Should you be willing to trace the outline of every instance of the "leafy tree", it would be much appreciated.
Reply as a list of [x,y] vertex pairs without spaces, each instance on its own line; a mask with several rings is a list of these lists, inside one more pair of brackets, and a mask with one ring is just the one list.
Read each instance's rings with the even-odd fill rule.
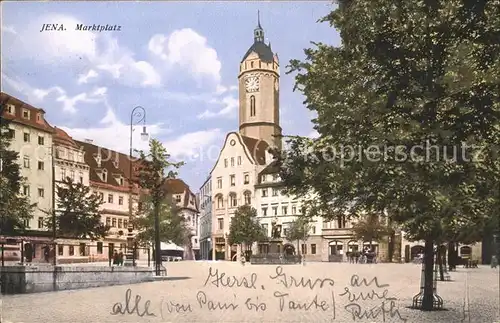
[[308,218],[302,217],[298,217],[291,223],[286,233],[286,239],[290,241],[297,241],[297,253],[300,254],[300,250],[299,246],[300,240],[304,241],[304,242],[308,239],[310,230],[311,230],[311,226]]
[[236,244],[250,246],[255,242],[262,241],[266,239],[266,235],[257,218],[257,213],[256,209],[248,205],[244,205],[237,208],[232,219],[231,224],[229,230],[230,232],[228,238],[230,245]]
[[482,237],[499,204],[500,162],[498,151],[500,140],[499,111],[500,48],[497,43],[500,8],[492,2],[435,1],[339,0],[339,6],[323,19],[340,32],[342,46],[336,47],[321,43],[305,50],[306,61],[292,60],[290,72],[297,72],[296,87],[306,96],[305,105],[318,115],[313,121],[320,137],[316,139],[289,137],[289,149],[278,157],[282,164],[281,175],[290,194],[306,197],[313,190],[318,197],[305,202],[309,215],[319,215],[329,219],[348,213],[355,217],[364,212],[378,214],[385,212],[407,233],[408,239],[425,240],[423,310],[433,310],[433,247],[438,238],[469,229],[477,232],[474,239]]
[[375,214],[369,214],[362,217],[353,225],[352,230],[356,239],[371,243],[370,244],[370,249],[371,251],[373,241],[379,242],[390,233],[390,229],[380,221],[380,217]]
[[[71,237],[79,239],[86,239],[97,240],[105,238],[110,227],[102,222],[102,218],[101,205],[104,203],[99,195],[91,191],[90,187],[78,182],[74,182],[69,176],[56,186],[56,201],[55,220],[56,234],[65,237]],[[48,216],[46,222],[47,227],[54,228],[52,211],[44,211]]]
[[[190,238],[190,231],[183,216],[179,215],[179,210],[175,207],[174,203],[167,198],[165,198],[160,204],[159,210],[160,236],[160,240],[166,242],[168,241],[177,245],[186,245]],[[145,195],[141,197],[141,208],[132,222],[139,232],[136,236],[136,239],[138,243],[144,246],[154,246],[155,234],[154,227],[155,217],[153,201],[149,196]]]
[[21,175],[18,159],[19,153],[9,149],[12,139],[9,133],[9,120],[3,117],[5,105],[0,105],[0,200],[1,228],[1,234],[12,235],[22,232],[26,229],[25,224],[26,221],[32,219],[34,210],[36,203],[31,203],[29,197],[19,193],[25,180]]
[[[165,187],[165,182],[169,179],[175,178],[178,175],[176,170],[184,164],[183,162],[174,163],[170,161],[170,156],[167,151],[159,141],[155,139],[151,139],[149,143],[149,152],[139,151],[140,156],[138,162],[139,167],[137,179],[139,187],[149,196],[152,207],[154,227],[161,227],[160,215],[162,207],[162,203],[164,203],[168,193]],[[156,275],[160,275],[161,259],[156,252],[160,250],[159,240],[157,245],[155,242],[155,253],[159,258],[155,261]]]

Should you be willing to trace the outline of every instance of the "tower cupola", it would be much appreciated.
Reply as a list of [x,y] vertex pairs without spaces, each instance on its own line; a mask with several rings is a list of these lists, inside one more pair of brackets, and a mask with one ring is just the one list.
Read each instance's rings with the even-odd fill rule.
[[260,11],[258,11],[258,22],[257,26],[254,30],[254,41],[255,43],[260,42],[264,42],[264,31],[260,23]]

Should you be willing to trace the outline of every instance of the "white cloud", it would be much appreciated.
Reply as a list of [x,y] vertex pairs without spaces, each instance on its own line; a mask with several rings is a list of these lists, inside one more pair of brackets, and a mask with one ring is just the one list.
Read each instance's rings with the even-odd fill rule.
[[91,69],[85,74],[80,74],[80,75],[77,82],[79,84],[84,84],[88,82],[89,80],[98,76],[98,74],[95,70]]
[[41,101],[44,100],[45,97],[54,92],[55,92],[60,95],[64,95],[65,93],[65,91],[61,88],[59,86],[55,86],[48,89],[33,89],[33,95],[36,97],[37,101]]
[[311,131],[307,136],[307,137],[312,138],[319,138],[320,134],[315,130]]
[[[18,32],[15,38],[7,39],[4,44],[9,48],[9,57],[24,58],[41,62],[48,65],[59,64],[84,58],[90,60],[95,58],[97,49],[96,42],[96,33],[77,31],[74,27],[82,22],[75,18],[67,15],[59,14],[49,14],[33,20],[25,26]],[[42,25],[48,22],[56,22],[63,25],[66,31],[39,32]]]
[[200,158],[212,155],[209,151],[210,151],[209,147],[221,137],[221,129],[216,128],[184,134],[175,139],[164,142],[164,146],[169,154],[176,158]]
[[[99,124],[100,126],[91,125],[78,128],[60,127],[69,133],[68,134],[74,138],[82,141],[89,138],[96,145],[127,154],[129,153],[130,125],[122,122],[117,118],[113,110],[105,100],[105,105],[107,108],[107,112]],[[148,142],[141,139],[142,128],[137,125],[132,133],[133,135],[133,148],[140,150],[148,150]],[[170,130],[162,128],[162,124],[160,123],[146,125],[148,134],[152,137],[171,132]]]
[[203,113],[197,115],[197,119],[206,119],[218,117],[233,117],[239,105],[239,101],[235,98],[231,96],[227,96],[220,100],[214,99],[209,102],[214,103],[221,103],[224,107],[218,111],[214,112],[206,109]]
[[[47,65],[75,64],[77,61],[91,68],[86,74],[78,75],[77,82],[81,84],[88,82],[88,80],[97,76],[97,70],[107,71],[114,78],[130,86],[158,86],[161,82],[160,76],[152,65],[146,61],[134,59],[134,53],[125,47],[119,45],[118,41],[107,33],[74,30],[76,26],[82,22],[72,16],[61,14],[49,14],[34,20],[21,30],[16,37],[10,37],[4,43],[9,52],[5,56],[32,60]],[[64,25],[65,31],[39,32],[41,26],[49,21]]]
[[142,60],[139,61],[134,59],[134,53],[128,49],[119,45],[118,40],[108,36],[104,36],[106,47],[93,62],[97,69],[108,72],[114,79],[118,79],[125,84],[131,86],[159,86],[161,83],[161,76],[150,63]]
[[2,31],[8,33],[10,33],[16,35],[17,33],[17,32],[14,28],[13,26],[5,25],[3,26],[2,27]]
[[238,86],[234,85],[228,87],[218,84],[216,88],[215,94],[219,95],[223,94],[229,91],[234,91],[238,90]]
[[[100,122],[100,127],[78,128],[61,127],[72,137],[82,141],[88,139],[92,140],[94,144],[113,150],[128,154],[129,150],[129,141],[130,129],[128,124],[125,124],[118,120],[112,108],[106,103],[107,109],[107,113]],[[188,158],[200,158],[201,155],[207,156],[209,148],[213,143],[221,138],[221,130],[217,128],[208,130],[182,134],[174,139],[164,141],[163,144],[169,154],[174,158],[180,160],[185,160]],[[141,139],[142,127],[136,126],[133,132],[133,149],[148,151],[149,142]],[[171,129],[164,129],[161,124],[150,124],[146,126],[150,138],[171,133]],[[212,153],[216,157],[216,154]]]
[[27,101],[32,104],[41,102],[49,96],[55,93],[54,101],[62,103],[62,111],[73,114],[77,112],[76,106],[79,102],[92,103],[97,103],[105,101],[105,95],[107,92],[107,87],[100,87],[88,92],[83,92],[72,96],[67,93],[66,90],[59,86],[54,86],[46,89],[36,88],[21,80],[12,78],[2,72],[2,80],[8,84],[16,91],[23,94],[27,97]]
[[171,65],[176,65],[187,69],[192,73],[195,78],[199,78],[209,77],[219,85],[221,76],[220,78],[221,63],[218,58],[216,50],[211,47],[207,44],[207,39],[190,28],[184,28],[173,32],[167,37],[163,35],[159,34],[154,35],[150,40],[148,44],[148,48],[151,53]]

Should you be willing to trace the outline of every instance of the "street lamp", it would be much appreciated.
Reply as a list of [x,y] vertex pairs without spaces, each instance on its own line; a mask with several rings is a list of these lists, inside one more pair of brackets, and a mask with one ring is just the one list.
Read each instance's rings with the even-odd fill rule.
[[[132,222],[133,218],[133,210],[132,206],[133,188],[132,178],[133,172],[133,137],[134,125],[143,124],[143,130],[141,134],[141,140],[146,141],[150,138],[146,130],[146,110],[141,106],[137,106],[131,111],[130,120],[130,132],[129,167],[129,214],[128,235],[127,239],[128,245],[127,260],[132,260],[132,265],[135,266],[135,257],[134,253],[135,251],[133,237],[133,226]],[[134,119],[136,120],[134,123]]]

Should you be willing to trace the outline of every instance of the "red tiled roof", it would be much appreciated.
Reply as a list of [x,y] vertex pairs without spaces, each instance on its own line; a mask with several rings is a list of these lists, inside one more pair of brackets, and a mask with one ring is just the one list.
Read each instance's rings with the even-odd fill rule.
[[269,149],[269,145],[266,141],[245,136],[241,135],[238,135],[242,138],[243,142],[250,152],[250,154],[254,160],[254,161],[260,165],[265,165],[266,163],[265,154],[268,149]]
[[[188,208],[193,210],[198,211],[198,205],[195,194],[191,192],[189,186],[181,179],[176,178],[174,179],[168,179],[165,183],[165,189],[168,196],[176,194],[184,194],[184,196],[182,208]],[[195,205],[193,206],[189,203],[190,199],[194,199]]]
[[[90,169],[89,175],[91,184],[95,186],[107,189],[128,192],[129,190],[129,181],[128,181],[130,172],[129,168],[130,164],[129,157],[124,154],[86,142],[75,140],[75,143],[83,149],[85,163],[89,165]],[[105,182],[102,178],[99,174],[104,171],[105,170],[107,174]],[[101,158],[101,164],[98,165],[96,157],[100,154]],[[120,185],[119,181],[120,175],[124,180],[123,185]]]
[[[3,113],[2,117],[13,122],[17,123],[43,131],[50,133],[54,133],[54,128],[44,119],[45,111],[42,109],[36,108],[4,92],[0,92],[0,105],[6,105],[11,104],[15,106],[15,113],[11,114],[5,109]],[[22,113],[23,109],[30,110],[29,118],[24,118]]]
[[65,131],[60,128],[56,127],[54,127],[55,133],[53,139],[54,144],[68,146],[77,149],[79,148],[77,144],[75,142]]

